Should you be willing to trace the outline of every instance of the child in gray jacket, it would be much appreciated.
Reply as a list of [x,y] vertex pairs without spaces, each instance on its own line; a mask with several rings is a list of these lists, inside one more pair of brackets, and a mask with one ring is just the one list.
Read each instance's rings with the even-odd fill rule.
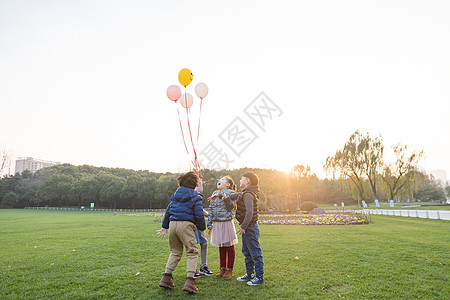
[[[214,277],[219,278],[229,278],[233,276],[233,271],[235,259],[235,250],[234,245],[238,243],[236,232],[233,221],[233,211],[235,210],[235,206],[234,202],[231,202],[229,196],[236,191],[236,186],[233,180],[230,176],[224,176],[218,181],[217,186],[218,190],[215,191],[209,199],[210,201],[208,223],[207,227],[210,229],[211,239],[211,244],[214,246],[219,247],[220,259],[220,272]],[[224,201],[226,199],[229,201]]]

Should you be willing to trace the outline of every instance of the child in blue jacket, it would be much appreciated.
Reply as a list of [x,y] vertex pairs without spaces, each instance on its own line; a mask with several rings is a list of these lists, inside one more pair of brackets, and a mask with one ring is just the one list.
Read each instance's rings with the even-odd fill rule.
[[199,178],[195,172],[188,172],[178,178],[179,189],[172,195],[170,203],[166,210],[162,225],[162,229],[157,230],[157,235],[162,238],[167,234],[169,237],[169,244],[171,252],[162,277],[159,286],[170,289],[174,288],[172,273],[178,265],[183,253],[183,248],[186,248],[187,266],[187,278],[183,290],[192,293],[198,293],[198,289],[195,285],[195,281],[194,276],[196,269],[198,258],[198,247],[195,236],[196,229],[200,229],[202,236],[208,237],[204,231],[206,227],[202,202],[202,197],[198,192],[194,190],[198,184]]

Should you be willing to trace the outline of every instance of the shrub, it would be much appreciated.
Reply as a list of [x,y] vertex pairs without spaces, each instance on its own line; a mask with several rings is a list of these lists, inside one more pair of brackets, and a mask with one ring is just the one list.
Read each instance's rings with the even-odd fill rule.
[[315,203],[311,202],[305,202],[301,204],[301,211],[307,211],[308,213],[314,209],[314,208],[318,208],[318,207]]

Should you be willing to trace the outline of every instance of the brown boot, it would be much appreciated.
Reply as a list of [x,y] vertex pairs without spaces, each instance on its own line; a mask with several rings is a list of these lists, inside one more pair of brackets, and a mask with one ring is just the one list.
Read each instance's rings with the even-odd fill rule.
[[198,289],[195,284],[195,279],[191,277],[188,277],[186,280],[185,284],[183,288],[183,291],[186,291],[190,293],[198,293]]
[[226,268],[220,268],[219,274],[218,272],[215,276],[215,278],[222,278],[225,273]]
[[164,273],[159,284],[160,287],[168,288],[169,289],[173,289],[175,286],[172,280],[173,279],[172,274]]
[[227,268],[226,267],[225,272],[222,277],[222,278],[227,279],[232,277],[233,275],[233,270],[229,268]]

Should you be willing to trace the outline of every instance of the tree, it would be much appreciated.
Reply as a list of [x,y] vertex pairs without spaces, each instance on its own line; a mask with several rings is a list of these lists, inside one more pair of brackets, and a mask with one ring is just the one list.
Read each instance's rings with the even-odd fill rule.
[[107,183],[105,185],[101,190],[100,194],[101,196],[101,202],[104,203],[108,203],[111,209],[115,209],[117,206],[117,202],[121,200],[121,194],[124,187],[125,180],[124,179],[117,176],[111,175],[111,180]]
[[157,181],[155,177],[152,177],[148,178],[144,178],[139,188],[138,198],[139,200],[145,207],[152,208],[153,204],[155,204],[155,200],[154,196],[156,189]]
[[356,143],[355,141],[357,133],[359,136],[359,130],[351,136],[349,141],[345,143],[344,147],[340,150],[337,150],[334,156],[327,157],[326,162],[324,166],[324,170],[328,173],[332,173],[334,179],[337,175],[338,178],[349,178],[353,185],[357,189],[358,195],[358,204],[361,199],[363,199],[364,192],[363,177],[364,174],[360,164],[360,160],[358,158],[358,153]]
[[9,175],[11,166],[12,156],[5,148],[2,153],[0,155],[0,178],[1,178],[5,175]]
[[416,169],[416,164],[422,159],[424,152],[422,151],[414,150],[408,153],[408,146],[399,144],[393,147],[395,157],[395,161],[393,163],[385,165],[382,178],[384,183],[384,189],[388,191],[389,199],[395,200],[404,196],[409,196],[411,199],[416,185],[415,175],[417,174]]
[[72,188],[72,194],[76,202],[77,206],[82,206],[83,204],[83,200],[87,197],[89,196],[91,186],[90,177],[84,173],[79,175],[77,180],[73,183]]
[[25,206],[32,205],[35,201],[36,194],[36,190],[34,189],[29,189],[21,198],[21,202],[25,203],[24,204],[23,206]]
[[129,201],[130,205],[134,210],[136,203],[138,199],[139,192],[139,188],[141,185],[142,181],[143,181],[141,176],[137,174],[135,175],[128,176],[122,190],[121,194],[122,198],[130,200]]
[[341,150],[337,150],[335,155],[327,158],[323,169],[328,172],[332,172],[334,178],[336,174],[341,178],[349,178],[354,186],[357,190],[358,197],[358,201],[365,198],[364,195],[365,185],[364,181],[368,180],[373,197],[377,198],[377,184],[378,178],[383,162],[383,152],[384,148],[381,135],[375,138],[371,138],[368,133],[363,136],[358,130],[350,136],[350,137]]
[[306,167],[302,165],[295,165],[292,169],[290,173],[290,177],[294,179],[298,179],[305,178],[309,176],[311,172],[310,166],[306,166]]
[[53,174],[40,188],[41,195],[43,195],[50,199],[56,199],[60,207],[63,205],[63,201],[67,200],[69,195],[71,194],[72,184],[74,179],[71,175],[59,174]]
[[171,195],[175,192],[178,187],[177,182],[177,177],[174,175],[163,175],[158,178],[155,193],[155,198],[158,203],[159,208],[165,208],[168,204],[170,200]]
[[86,182],[87,188],[87,192],[91,199],[93,198],[94,203],[96,202],[95,206],[99,206],[99,205],[101,201],[101,195],[103,187],[112,180],[113,176],[109,173],[105,171],[102,170],[95,175],[89,177],[87,184]]
[[377,184],[379,176],[382,172],[383,160],[383,153],[384,149],[383,142],[381,135],[374,138],[371,138],[368,133],[364,136],[359,136],[359,142],[358,146],[360,154],[361,162],[361,167],[369,182],[372,193],[374,199],[378,199]]
[[8,192],[3,198],[2,203],[1,201],[1,206],[4,207],[12,207],[16,204],[18,203],[18,199],[19,199],[17,195],[13,192]]
[[321,181],[321,187],[320,191],[323,198],[323,202],[332,204],[336,204],[340,206],[342,202],[346,205],[350,204],[354,204],[354,200],[352,196],[352,192],[350,180],[349,178],[340,179],[334,180],[325,179]]
[[290,207],[299,210],[303,202],[316,202],[318,199],[318,190],[319,180],[316,174],[311,174],[311,168],[307,165],[306,167],[302,165],[295,165],[292,169],[289,175],[290,179],[290,186],[294,191],[294,201],[289,201],[291,202],[295,202],[295,207],[292,207],[292,203],[291,203]]
[[442,188],[440,184],[434,179],[432,175],[428,176],[427,175],[427,179],[424,185],[423,185],[414,193],[414,197],[417,199],[424,201],[442,200],[446,199],[446,194],[444,188]]

